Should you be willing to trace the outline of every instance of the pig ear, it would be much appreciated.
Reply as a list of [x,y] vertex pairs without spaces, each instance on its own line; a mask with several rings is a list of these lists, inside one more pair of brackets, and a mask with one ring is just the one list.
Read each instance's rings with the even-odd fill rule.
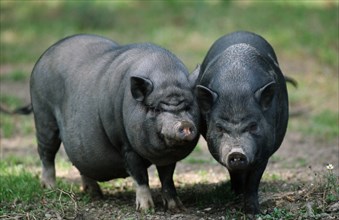
[[148,95],[152,92],[153,88],[153,84],[152,81],[143,77],[133,76],[130,78],[131,88],[132,97],[138,101],[143,101],[147,95]]
[[196,85],[197,81],[200,71],[200,64],[198,64],[195,70],[190,74],[189,75],[189,81],[192,89],[195,85]]
[[269,108],[271,103],[273,99],[275,94],[276,84],[275,82],[271,82],[265,85],[261,88],[255,92],[255,97],[258,102],[261,106],[263,110],[267,110]]
[[195,89],[195,91],[198,101],[199,106],[202,112],[205,113],[209,112],[213,105],[215,103],[218,96],[217,93],[216,93],[208,88],[201,85],[197,85]]

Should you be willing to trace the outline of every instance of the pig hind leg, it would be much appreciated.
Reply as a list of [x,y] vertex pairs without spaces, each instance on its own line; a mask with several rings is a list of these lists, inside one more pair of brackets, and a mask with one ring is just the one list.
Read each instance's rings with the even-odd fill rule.
[[40,159],[42,163],[42,173],[41,182],[43,187],[50,188],[55,186],[56,179],[55,170],[55,156],[60,147],[61,141],[59,134],[59,129],[57,125],[56,120],[52,116],[47,114],[46,110],[39,111],[35,111],[34,116],[35,117],[36,133],[38,145],[38,151]]

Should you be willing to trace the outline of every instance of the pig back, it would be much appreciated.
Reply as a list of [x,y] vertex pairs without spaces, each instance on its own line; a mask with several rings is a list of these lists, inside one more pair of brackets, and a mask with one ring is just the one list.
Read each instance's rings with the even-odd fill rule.
[[249,32],[245,31],[238,31],[225,35],[221,37],[216,41],[215,41],[209,50],[203,61],[201,65],[201,70],[200,68],[201,73],[204,72],[208,64],[225,50],[229,47],[236,44],[244,43],[250,45],[258,50],[262,56],[278,65],[278,61],[275,53],[271,45],[262,37],[254,33]]

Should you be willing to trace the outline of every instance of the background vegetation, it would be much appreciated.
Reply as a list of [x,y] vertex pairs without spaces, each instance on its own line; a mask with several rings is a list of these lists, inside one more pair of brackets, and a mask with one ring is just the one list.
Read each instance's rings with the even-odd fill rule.
[[[297,144],[307,143],[338,154],[339,121],[338,116],[338,73],[339,27],[338,1],[295,1],[283,0],[270,3],[263,1],[223,1],[219,0],[183,1],[172,0],[164,1],[18,1],[1,0],[0,5],[0,35],[1,54],[0,59],[0,104],[7,109],[12,109],[30,102],[28,88],[30,72],[40,55],[52,44],[62,38],[73,34],[86,33],[102,35],[112,39],[121,44],[140,42],[153,42],[170,50],[183,60],[191,72],[202,61],[208,49],[215,40],[225,34],[238,30],[252,31],[265,37],[272,45],[276,52],[282,71],[298,81],[298,88],[289,87],[291,115],[288,133],[297,135]],[[58,179],[59,189],[52,191],[44,190],[39,187],[39,161],[35,152],[34,126],[32,117],[8,115],[0,112],[1,157],[0,166],[0,218],[20,217],[30,219],[73,218],[82,210],[90,209],[96,205],[79,191],[79,185]],[[284,204],[268,211],[266,215],[261,215],[262,219],[283,219],[338,217],[338,210],[329,214],[328,207],[333,205],[338,199],[338,161],[327,161],[334,164],[334,169],[326,170],[324,164],[318,164],[300,155],[291,165],[276,155],[272,159],[273,163],[290,169],[296,167],[306,170],[310,165],[324,171],[315,183],[316,187],[309,187],[302,198],[296,199],[296,194],[290,194],[291,201],[299,210]],[[192,216],[211,216],[215,218],[246,218],[239,210],[228,211],[222,208],[226,204],[231,204],[232,198],[227,186],[214,185],[208,181],[210,177],[208,173],[202,169],[198,174],[197,180],[216,190],[206,190],[206,186],[197,184],[190,186],[176,182],[191,211]],[[112,198],[127,198],[128,202],[119,204],[119,212],[114,211],[101,214],[103,218],[134,219],[133,195],[129,183],[116,181],[113,189],[122,189],[128,193],[120,195],[117,191]],[[187,166],[204,165],[218,166],[214,160],[205,156],[203,146],[198,146],[194,153],[183,161]],[[265,178],[262,190],[277,193],[287,180],[271,171]],[[296,174],[300,184],[293,183],[288,189],[296,193],[307,179]],[[72,167],[61,155],[57,165],[60,170],[67,170]],[[204,210],[211,203],[217,204],[214,213]],[[204,211],[197,214],[194,205]],[[320,205],[318,199],[320,194],[323,199]],[[222,199],[219,195],[225,195],[229,200]],[[102,184],[109,190],[113,186]],[[289,157],[296,157],[294,150]],[[301,206],[298,201],[306,202]],[[192,191],[196,192],[192,197]]]

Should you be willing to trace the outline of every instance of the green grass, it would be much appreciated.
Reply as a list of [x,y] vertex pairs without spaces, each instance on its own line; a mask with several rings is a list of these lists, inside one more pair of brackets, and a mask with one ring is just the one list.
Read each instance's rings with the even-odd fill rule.
[[24,170],[24,164],[17,165],[10,163],[5,162],[7,161],[0,161],[1,178],[0,183],[1,181],[0,188],[0,202],[8,201],[12,201],[19,200],[25,202],[27,202],[39,196],[42,192],[39,182],[38,177],[35,176],[30,172]]
[[[33,119],[33,115],[13,115],[0,112],[0,135],[5,138],[10,138],[12,137],[22,135],[20,136],[25,136],[34,134],[35,128],[34,129]],[[23,101],[18,98],[12,95],[0,94],[0,101],[1,105],[7,109],[8,111],[12,111],[17,108],[23,106]]]
[[14,96],[12,96],[0,94],[0,103],[1,103],[7,107],[10,109],[8,110],[14,110],[12,109],[18,106],[21,106],[22,105],[22,101],[18,98]]
[[317,114],[312,118],[310,126],[310,133],[313,134],[317,134],[324,135],[326,139],[327,138],[331,138],[338,137],[339,135],[339,112],[334,112],[329,110],[325,110]]
[[294,130],[300,131],[306,136],[313,136],[321,140],[333,140],[339,136],[339,112],[332,111],[327,109],[322,111],[318,113],[311,114],[310,117],[301,117],[301,120],[296,121],[292,118],[290,121],[289,129]]
[[0,113],[0,120],[1,124],[0,133],[2,137],[7,138],[11,138],[19,136],[26,136],[34,134],[35,129],[34,126],[33,121],[33,117],[31,116],[16,116]]
[[41,187],[39,177],[27,167],[33,167],[33,165],[25,159],[14,157],[8,157],[6,158],[2,158],[0,162],[0,217],[18,217],[25,218],[29,217],[35,219],[41,219],[47,216],[43,216],[51,210],[55,210],[56,212],[60,212],[62,217],[65,217],[65,211],[72,212],[75,216],[78,211],[76,208],[79,204],[85,204],[89,202],[88,196],[79,194],[80,190],[78,185],[67,183],[57,178],[57,187],[54,189],[44,189]]
[[180,1],[157,2],[153,1],[143,2],[134,1],[122,2],[99,2],[95,1],[87,2],[29,2],[5,1],[1,3],[3,16],[1,41],[3,53],[0,63],[34,62],[50,44],[67,35],[86,32],[102,34],[122,43],[127,43],[143,41],[151,41],[169,48],[184,57],[191,68],[200,62],[213,40],[228,32],[240,29],[254,31],[265,35],[274,46],[280,54],[285,53],[290,56],[299,57],[306,53],[311,54],[322,62],[331,65],[337,65],[337,21],[332,18],[336,18],[336,7],[325,5],[304,7],[306,5],[280,2],[271,4],[263,2],[252,4],[244,4],[233,2],[224,3],[223,1],[216,2],[202,1],[178,3]]
[[3,83],[7,81],[18,82],[22,82],[27,81],[30,75],[25,72],[21,70],[15,70],[7,74],[1,75],[0,74],[0,79],[1,83]]
[[260,217],[264,220],[268,220],[285,219],[291,219],[289,220],[295,219],[295,215],[294,214],[290,212],[285,209],[278,208],[274,208],[273,212],[270,214],[263,215]]

